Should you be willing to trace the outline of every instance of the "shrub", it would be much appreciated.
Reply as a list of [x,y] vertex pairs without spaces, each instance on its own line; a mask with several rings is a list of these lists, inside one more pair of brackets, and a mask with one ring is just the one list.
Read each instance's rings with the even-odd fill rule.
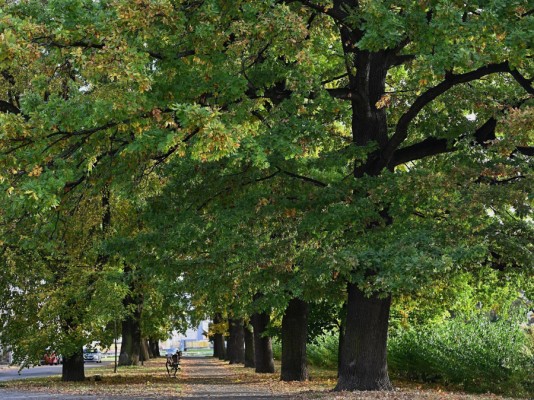
[[324,368],[337,369],[338,361],[338,334],[324,334],[316,338],[313,343],[307,345],[307,355],[308,363],[315,366]]
[[276,360],[281,360],[281,341],[273,338],[272,342],[273,358]]
[[[338,335],[333,333],[328,333],[319,336],[313,340],[313,342],[307,344],[307,356],[308,364],[322,368],[337,369],[338,349]],[[281,358],[281,342],[274,339],[272,345],[274,358],[280,360]]]
[[534,361],[531,348],[526,333],[521,327],[518,318],[504,319],[492,322],[484,315],[476,315],[469,318],[454,318],[435,325],[396,331],[398,332],[389,339],[389,364],[391,371],[409,378],[430,381],[440,380],[445,383],[461,384],[468,390],[476,391],[511,392],[527,392],[532,389],[529,384],[533,379]]

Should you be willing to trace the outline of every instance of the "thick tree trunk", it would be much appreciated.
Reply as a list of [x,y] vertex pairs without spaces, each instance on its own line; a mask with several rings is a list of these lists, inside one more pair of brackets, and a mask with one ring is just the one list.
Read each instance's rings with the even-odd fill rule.
[[226,343],[226,350],[223,356],[222,360],[227,361],[229,361],[229,355],[231,351],[232,344],[230,340],[230,336],[228,335],[229,336],[224,336],[224,340]]
[[141,346],[141,330],[140,323],[141,311],[139,306],[133,314],[129,315],[126,319],[122,321],[122,342],[119,360],[119,365],[122,366],[138,365],[140,360]]
[[222,360],[225,356],[225,346],[224,337],[222,334],[218,333],[214,335],[214,357],[218,358]]
[[282,320],[282,355],[281,380],[286,381],[304,381],[308,379],[308,373],[306,355],[306,348],[309,304],[299,299],[292,299],[289,303]]
[[267,313],[257,313],[252,316],[251,320],[253,327],[255,358],[255,373],[275,373],[271,338],[265,334],[268,325],[270,321],[270,315]]
[[140,356],[140,361],[147,361],[151,358],[150,355],[149,351],[148,340],[147,339],[143,339],[141,340],[141,344],[140,351],[141,349]]
[[244,331],[245,355],[244,366],[248,368],[255,368],[255,359],[254,342],[254,338],[251,325],[247,324],[243,327]]
[[83,349],[79,348],[77,352],[69,356],[63,356],[62,375],[62,381],[69,382],[77,382],[85,380],[84,370]]
[[124,269],[124,278],[128,283],[130,292],[123,300],[123,305],[126,310],[132,310],[122,322],[122,341],[121,350],[119,358],[119,365],[123,366],[138,365],[141,357],[141,319],[143,304],[143,295],[138,292],[139,283],[134,274],[135,271],[127,264]]
[[150,343],[149,339],[146,339],[146,345],[148,353],[149,358],[151,359],[156,357],[153,352],[153,350]]
[[391,390],[392,386],[388,376],[387,363],[387,338],[389,314],[391,302],[391,297],[381,298],[375,295],[368,297],[353,284],[348,284],[347,316],[344,341],[342,351],[343,356],[339,372],[338,382],[335,390],[339,391],[346,390],[352,391],[357,390]]
[[229,319],[229,329],[230,335],[228,341],[228,359],[230,364],[243,364],[245,360],[244,336],[243,325],[243,319]]
[[[222,360],[225,356],[225,344],[224,337],[222,333],[215,333],[213,337],[214,345],[214,357],[216,357]],[[214,316],[213,321],[214,324],[219,324],[223,322],[223,321],[222,317],[220,313],[216,313]]]
[[158,340],[153,338],[149,338],[149,348],[151,353],[154,358],[161,357],[159,346],[159,342]]

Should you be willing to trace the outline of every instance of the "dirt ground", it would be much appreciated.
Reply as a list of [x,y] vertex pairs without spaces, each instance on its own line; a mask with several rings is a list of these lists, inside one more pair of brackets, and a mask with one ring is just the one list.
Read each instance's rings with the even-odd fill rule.
[[391,392],[331,392],[336,382],[332,373],[315,371],[310,382],[281,382],[278,374],[255,374],[253,369],[245,368],[241,365],[229,365],[225,362],[209,357],[183,358],[181,368],[176,378],[167,376],[164,359],[151,360],[142,367],[121,367],[116,375],[111,366],[90,370],[87,382],[77,383],[63,383],[57,378],[34,379],[7,383],[0,388],[0,398],[12,399],[37,397],[41,399],[67,398],[72,399],[112,399],[119,400],[136,398],[141,399],[179,399],[183,398],[228,400],[233,399],[243,400],[308,399],[322,399],[351,400],[357,399],[426,400],[503,400],[503,397],[490,394],[477,395],[446,391],[442,388],[425,388],[414,385],[406,386]]

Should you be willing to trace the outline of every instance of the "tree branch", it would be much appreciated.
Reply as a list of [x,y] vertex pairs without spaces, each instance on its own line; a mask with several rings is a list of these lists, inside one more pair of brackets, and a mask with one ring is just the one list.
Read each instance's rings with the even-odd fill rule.
[[[94,43],[81,40],[70,43],[62,43],[54,40],[49,37],[41,37],[33,40],[33,42],[40,45],[61,48],[66,48],[79,47],[87,49],[102,49],[106,47],[106,43]],[[195,54],[195,50],[187,50],[182,52],[177,53],[173,58],[176,59],[180,59],[185,57],[190,56]],[[158,52],[150,50],[142,50],[147,52],[151,57],[161,60],[164,60],[166,57],[162,54]],[[48,39],[48,41],[40,41],[43,39]]]
[[388,68],[396,66],[399,66],[414,60],[416,56],[411,54],[408,54],[404,55],[394,55],[389,57],[388,60]]
[[329,186],[327,184],[313,178],[308,177],[304,176],[284,170],[278,167],[276,167],[280,172],[286,175],[312,184],[319,187],[325,187]]
[[510,73],[512,76],[529,94],[534,95],[534,88],[532,85],[533,79],[527,79],[516,69],[512,69],[511,68]]
[[[396,150],[393,154],[388,166],[389,169],[393,169],[394,167],[411,161],[415,161],[427,157],[455,151],[454,144],[460,139],[465,138],[465,134],[463,136],[452,141],[446,139],[431,137],[417,143]],[[491,117],[481,126],[474,132],[475,143],[482,146],[487,147],[487,141],[495,139],[495,132],[497,121],[495,118]]]
[[[218,197],[223,194],[229,192],[233,189],[233,186],[228,186],[223,189],[219,191],[209,198],[204,201],[201,205],[197,207],[197,211],[202,210],[205,206]],[[281,171],[278,168],[277,171],[263,177],[253,179],[246,182],[237,187],[243,187],[247,186],[251,184],[258,183],[266,180],[271,179],[278,175]],[[188,209],[189,209],[193,206],[191,205]]]
[[170,147],[165,153],[159,155],[152,158],[156,162],[150,170],[151,171],[156,167],[164,162],[169,157],[179,148],[181,143],[186,143],[192,138],[201,130],[197,129],[196,129],[189,134],[179,143],[175,145]]
[[499,64],[491,64],[470,72],[459,74],[448,73],[443,81],[439,84],[429,89],[419,96],[412,105],[400,118],[397,124],[395,132],[388,142],[388,143],[382,154],[382,156],[388,163],[395,151],[399,146],[407,137],[409,125],[417,116],[424,107],[456,85],[472,81],[477,80],[487,75],[499,72],[509,72],[510,69],[507,61]]
[[451,151],[453,150],[448,144],[448,139],[439,139],[434,137],[430,137],[420,142],[399,149],[395,151],[388,165],[389,170],[397,166],[412,161],[422,159],[426,157],[440,154]]
[[516,152],[527,156],[534,156],[534,147],[530,147],[522,146],[516,148]]
[[478,178],[475,182],[478,183],[484,183],[488,184],[492,186],[499,185],[503,185],[512,183],[516,182],[525,178],[525,176],[519,175],[520,176],[516,176],[500,180],[495,178],[493,179],[488,177],[482,176]]
[[20,109],[8,102],[1,100],[0,101],[0,112],[15,114],[17,114],[17,115],[21,113]]

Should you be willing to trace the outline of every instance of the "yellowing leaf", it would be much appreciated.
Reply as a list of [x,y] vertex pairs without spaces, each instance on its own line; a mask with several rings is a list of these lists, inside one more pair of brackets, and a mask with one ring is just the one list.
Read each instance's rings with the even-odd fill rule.
[[391,97],[389,94],[385,94],[375,103],[375,107],[378,109],[381,109],[385,107],[388,107],[391,103]]

